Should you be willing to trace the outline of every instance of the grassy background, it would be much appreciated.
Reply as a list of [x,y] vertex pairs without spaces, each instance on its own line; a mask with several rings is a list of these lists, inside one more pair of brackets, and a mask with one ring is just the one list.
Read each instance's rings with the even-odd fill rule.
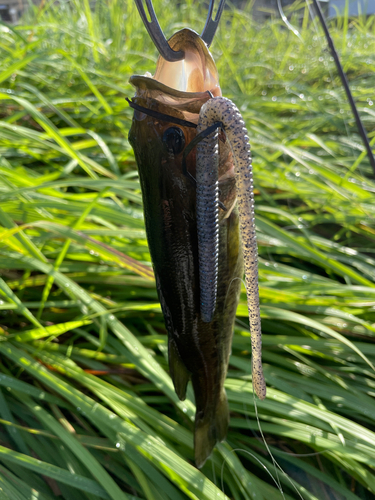
[[[251,18],[251,4],[242,12],[226,10],[212,48],[221,78],[223,94],[237,103],[248,125],[254,158],[265,375],[269,394],[264,402],[253,398],[250,371],[250,338],[244,292],[238,310],[232,354],[226,386],[232,414],[227,442],[219,445],[201,472],[192,467],[194,406],[191,390],[185,403],[178,401],[168,374],[166,335],[156,293],[144,229],[141,196],[133,154],[127,140],[132,114],[124,99],[134,93],[127,80],[131,74],[155,70],[156,55],[132,1],[99,1],[91,12],[88,0],[65,3],[48,2],[29,12],[18,27],[0,25],[0,348],[0,497],[13,500],[88,499],[202,500],[297,499],[375,499],[375,312],[374,201],[375,181],[320,28],[310,20],[306,3],[299,4],[300,26],[293,11],[285,11],[301,37],[292,34],[278,18],[259,26]],[[371,141],[375,144],[375,19],[342,17],[329,25]],[[154,5],[167,35],[187,25],[201,32],[206,14],[189,0],[175,10],[167,0],[157,0]]]

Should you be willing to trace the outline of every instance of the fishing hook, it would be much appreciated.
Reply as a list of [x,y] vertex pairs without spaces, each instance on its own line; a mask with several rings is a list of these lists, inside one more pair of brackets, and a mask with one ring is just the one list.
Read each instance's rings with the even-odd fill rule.
[[[173,62],[182,60],[185,56],[184,51],[176,51],[171,48],[168,43],[158,21],[152,4],[152,0],[135,0],[136,5],[140,15],[149,35],[154,43],[160,54],[166,61]],[[212,16],[215,0],[210,0],[207,18],[201,37],[204,42],[210,47],[217,29],[225,4],[225,0],[221,0],[214,20]],[[151,20],[149,21],[143,5],[144,1],[145,1]]]

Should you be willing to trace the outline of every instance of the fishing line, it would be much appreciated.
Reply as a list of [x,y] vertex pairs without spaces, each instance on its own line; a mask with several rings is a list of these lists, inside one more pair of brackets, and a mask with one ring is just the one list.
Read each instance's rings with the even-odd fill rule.
[[[256,418],[259,431],[261,435],[261,440],[257,435],[256,437],[260,442],[264,441],[263,442],[270,457],[275,470],[275,474],[276,478],[274,477],[265,464],[264,464],[256,457],[254,457],[267,471],[277,486],[283,498],[285,498],[282,486],[277,469],[279,469],[281,472],[289,482],[298,495],[301,500],[305,500],[301,493],[288,475],[282,468],[273,455],[271,450],[267,442],[262,430],[258,410],[254,388],[252,384],[252,390],[253,400]],[[245,417],[250,429],[249,421],[249,417],[247,411],[247,404],[244,400],[243,404]],[[253,456],[250,452],[244,449],[239,448],[231,451],[241,451],[245,453],[249,453],[252,457]],[[223,467],[225,464],[225,458],[222,468],[222,474],[221,478],[222,486],[222,490],[224,493],[223,476]],[[324,453],[324,451],[316,453],[306,454],[306,456],[313,456]],[[241,280],[244,286],[246,290],[246,285],[243,279]],[[290,454],[287,452],[281,452],[283,453]],[[239,277],[234,279],[240,279]],[[247,330],[247,324],[246,327]]]
[[255,395],[253,389],[253,400],[256,418],[259,430],[264,444],[268,453],[271,458],[279,485],[279,489],[283,489],[282,488],[278,474],[277,470],[277,466],[279,466],[280,467],[273,455],[267,443],[262,430],[260,421],[258,411]]
[[[216,122],[199,133],[186,147],[183,154],[182,161],[182,170],[184,174],[189,176],[196,184],[196,180],[190,173],[187,169],[186,163],[187,157],[190,153],[194,147],[195,147],[204,139],[217,129],[219,128],[223,129],[223,122]],[[220,206],[220,201],[219,204]]]
[[331,451],[330,449],[326,449],[319,452],[307,453],[303,453],[299,454],[291,452],[279,450],[277,450],[279,454],[280,453],[285,454],[294,457],[311,457],[321,455],[323,454]]
[[[278,488],[281,494],[283,499],[285,500],[285,496],[280,484],[278,481],[276,481],[274,477],[266,465],[262,463],[262,461],[255,456],[255,455],[248,451],[240,448],[237,448],[230,450],[230,453],[241,452],[247,454],[257,461],[267,472],[274,482]],[[224,486],[224,467],[226,464],[227,459],[225,456],[221,468],[221,485],[223,494],[225,495]],[[304,500],[302,496],[302,500]]]
[[[300,496],[301,499],[304,500],[300,494],[298,490],[291,480],[283,470],[274,457],[265,439],[264,435],[262,431],[259,417],[256,402],[255,392],[254,390],[254,386],[252,383],[252,389],[253,399],[256,416],[258,427],[262,437],[265,446],[271,458],[274,468],[277,481],[269,470],[266,465],[261,462],[257,457],[254,457],[267,471],[277,486],[283,498],[285,498],[278,474],[277,468],[279,468],[282,472],[287,478]],[[237,279],[241,280],[243,284],[246,292],[246,284],[244,279],[236,277],[232,279],[228,288],[225,300],[227,299],[231,285]],[[243,404],[245,418],[250,429],[249,418],[247,412],[247,405],[245,401]],[[223,467],[225,464],[226,459],[224,457],[224,461],[222,466],[221,481],[222,490],[224,494],[223,473]],[[250,328],[250,324],[249,326],[244,323],[236,318],[236,321],[240,323],[247,329],[249,328],[250,335],[251,335]],[[245,452],[243,453],[248,453],[253,456],[250,452],[244,449],[238,448],[237,450]],[[253,353],[251,357],[252,360]]]
[[[338,90],[338,86],[336,86],[334,76],[330,65],[325,56],[326,49],[320,35],[317,23],[316,18],[313,14],[309,0],[305,0],[314,28],[317,38],[319,41],[322,49],[322,59],[325,58],[324,62],[328,70],[330,77],[330,81],[334,90],[337,95],[337,101],[340,107],[340,114],[342,109],[341,106],[345,106],[345,101],[340,97],[340,93]],[[367,177],[363,170],[359,160],[363,154],[368,154],[366,149],[357,156],[357,153],[354,148],[350,141],[349,143],[348,145],[352,152],[353,157],[356,158],[354,162],[348,170],[344,177],[344,180],[348,174],[358,166],[359,172],[364,178],[368,178]],[[373,215],[365,211],[364,207],[357,203],[357,200],[352,200],[356,207],[364,213],[368,218],[373,219]],[[349,127],[344,115],[343,114],[342,118],[347,137],[350,140]],[[327,199],[327,203],[331,202],[334,193]],[[370,162],[371,165],[371,159]]]
[[169,115],[141,106],[137,104],[130,99],[126,97],[125,99],[128,103],[130,107],[145,114],[164,121],[177,124],[188,127],[193,128],[197,128],[197,124],[192,122]]
[[287,17],[284,13],[283,8],[282,10],[281,0],[277,0],[277,4],[280,15],[283,21],[289,30],[293,32],[303,43],[304,41],[300,34],[298,30],[292,26]]
[[[229,283],[229,284],[225,297],[224,304],[224,308],[225,308],[230,289],[234,281],[239,280],[245,285],[244,279],[239,277],[233,277]],[[244,328],[248,328],[248,327],[244,322],[243,324]],[[235,323],[240,321],[238,319],[236,316],[235,321]],[[233,329],[233,333],[234,335],[234,331]]]
[[[314,15],[313,14],[309,0],[305,0],[315,31],[317,38],[320,42],[322,50],[322,59],[324,55],[326,50],[324,44],[321,40],[317,23]],[[335,83],[333,73],[329,63],[326,58],[323,62],[328,64],[326,64],[330,77],[330,83],[332,83],[333,88],[337,91],[338,88]],[[344,116],[342,118],[346,132],[348,138],[350,138],[349,134],[349,130],[347,122]],[[339,92],[337,92],[338,98],[337,100],[340,105],[344,104]],[[352,151],[354,157],[355,153],[353,146],[349,145]]]
[[257,421],[259,430],[261,434],[262,438],[263,441],[270,456],[275,468],[277,467],[287,479],[293,487],[301,499],[304,500],[303,496],[301,494],[293,483],[292,481],[279,464],[274,457],[267,443],[262,430],[261,428],[258,410],[255,397],[254,390],[253,391],[253,398],[256,416]]
[[[288,455],[294,457],[310,457],[324,454],[331,451],[330,449],[325,449],[318,452],[304,453],[295,453],[278,449],[277,448],[277,453]],[[252,432],[256,440],[257,439],[261,444],[262,440],[259,436],[258,436],[254,430],[252,430]],[[249,419],[247,415],[246,414],[245,416],[248,421]]]
[[[336,90],[337,88],[335,84],[333,73],[330,67],[329,63],[326,58],[325,58],[324,62],[327,67],[330,77],[330,81],[333,87],[336,91],[337,96],[337,100],[341,110],[341,105],[345,105],[340,97],[340,93]],[[320,36],[315,17],[312,12],[310,5],[309,0],[305,0],[311,18],[313,23],[316,35],[318,40],[320,40]],[[294,30],[283,13],[282,9],[279,8],[280,15],[287,26],[294,34]],[[348,139],[350,139],[349,128],[346,120],[344,116],[342,118],[346,133]],[[354,157],[356,156],[356,152],[351,144],[349,144],[350,149],[351,148],[353,156]],[[325,56],[325,47],[321,41],[322,53]],[[362,175],[364,175],[362,171],[361,166],[358,167]],[[271,258],[269,254],[270,260],[273,261],[273,257]],[[295,93],[299,96],[299,92]],[[330,198],[326,201],[330,202]],[[290,202],[288,199],[288,207]]]
[[[336,67],[342,82],[355,118],[358,130],[365,146],[365,151],[368,157],[375,174],[375,159],[370,146],[367,135],[361,120],[348,83],[347,79],[340,62],[339,57],[335,48],[326,23],[323,16],[319,17],[319,11],[322,15],[320,7],[316,8],[315,0],[312,0],[317,13],[322,24],[328,46],[331,51],[332,56],[336,63]],[[315,32],[322,48],[322,53],[324,54],[326,50],[320,36],[319,31],[315,17],[312,12],[309,0],[305,0],[311,18],[314,26]],[[335,80],[331,69],[327,61],[325,59],[333,88],[337,90],[338,88],[335,83]],[[343,120],[347,137],[350,141],[349,128],[347,122],[343,115],[342,121]],[[339,104],[347,104],[340,97],[340,93],[337,92]],[[355,158],[356,152],[351,144],[349,145]],[[366,177],[362,170],[360,163],[359,167],[362,177]]]
[[[253,434],[256,436],[257,440],[261,442],[263,441],[266,448],[271,458],[277,479],[277,485],[280,491],[282,492],[282,487],[279,479],[278,472],[276,466],[276,462],[269,448],[262,431],[259,417],[257,409],[255,394],[253,389],[252,391],[254,407],[258,426],[258,428],[261,434],[262,438],[261,440],[255,433],[251,428]],[[246,402],[244,401],[243,405],[245,413],[245,417],[250,429],[249,419],[250,420],[246,412]]]
[[[288,479],[296,490],[298,494],[300,494],[289,478],[276,461],[266,441],[262,431],[259,417],[257,409],[255,393],[254,389],[254,385],[252,383],[252,389],[253,399],[257,422],[259,430],[266,448],[271,458],[274,467],[275,473],[277,480],[268,469],[266,465],[261,462],[257,457],[254,457],[267,471],[277,486],[284,499],[285,499],[283,491],[282,486],[279,479],[277,468],[279,468]],[[247,413],[247,405],[245,401],[243,402],[244,412],[245,418],[250,429],[249,421],[249,417]],[[240,279],[244,286],[246,291],[246,286],[244,278],[233,278],[231,282],[227,292],[226,297],[227,298],[229,291],[230,287],[234,280]],[[231,451],[243,451],[244,453],[248,453],[253,456],[250,452],[244,449],[239,448]],[[224,493],[223,476],[223,467],[225,463],[225,459],[222,468],[222,473],[221,478],[222,486],[222,490]],[[240,321],[247,330],[248,326]],[[239,321],[237,317],[235,321]],[[256,438],[261,441],[258,437]],[[302,496],[302,500],[304,500]]]
[[[252,384],[252,389],[253,399],[257,421],[258,427],[267,450],[271,458],[274,467],[275,473],[277,479],[274,477],[266,465],[264,464],[256,457],[248,451],[244,449],[238,448],[234,450],[230,450],[233,452],[237,451],[241,451],[250,455],[254,458],[261,464],[271,477],[275,483],[279,490],[284,500],[285,498],[281,483],[278,474],[277,468],[279,468],[291,483],[296,490],[302,500],[304,500],[300,494],[298,490],[287,475],[282,469],[273,456],[271,451],[266,441],[262,431],[258,413],[256,403],[256,399],[255,394],[254,387]],[[227,299],[231,285],[237,279],[241,280],[246,291],[246,286],[244,278],[233,278],[230,283],[227,292],[225,301]],[[224,456],[224,461],[222,465],[221,474],[221,484],[222,490],[225,496],[224,488],[223,477],[223,469],[226,462],[226,458]],[[245,401],[243,404],[245,418],[250,429],[249,421],[249,417],[247,413],[247,405]],[[250,328],[246,324],[236,318],[236,321],[241,324],[247,329]],[[259,441],[261,440],[256,436]]]
[[[264,443],[267,450],[272,461],[274,467],[277,480],[275,478],[271,473],[265,464],[264,464],[256,457],[248,451],[240,448],[231,451],[241,451],[249,454],[259,462],[273,479],[284,499],[285,499],[284,493],[282,487],[277,470],[278,468],[281,472],[289,482],[301,500],[305,500],[304,498],[294,483],[291,479],[276,460],[273,455],[267,443],[263,433],[261,427],[255,395],[254,388],[252,389],[255,412],[259,430],[263,439],[261,439],[254,434],[257,440]],[[316,453],[308,454],[301,454],[301,456],[313,456],[324,453],[324,451]],[[299,454],[295,454],[279,451],[286,454],[295,456],[299,456]],[[245,416],[246,420],[249,420],[248,416],[245,411]],[[246,403],[244,401],[244,407],[246,407]]]
[[362,138],[368,157],[369,161],[375,176],[375,158],[368,140],[368,137],[359,114],[350,89],[346,76],[344,72],[337,52],[325,21],[319,4],[316,0],[312,0],[316,11],[323,28],[330,51],[335,61],[337,70],[339,74],[355,119],[358,130]]
[[[356,122],[357,128],[360,134],[371,166],[375,175],[375,158],[372,151],[365,128],[360,117],[349,86],[346,76],[344,72],[332,39],[325,21],[319,4],[316,0],[312,0],[315,9],[322,25],[330,51],[334,60],[343,85]],[[298,31],[290,23],[285,15],[281,5],[281,1],[277,0],[278,10],[283,21],[290,31],[291,31],[303,41],[303,40]],[[315,17],[311,11],[309,0],[305,0],[311,18],[317,35],[319,40],[320,37],[316,22]],[[334,88],[338,88],[335,85],[332,71],[329,66],[329,64],[327,64],[331,82]],[[343,120],[347,136],[350,139],[348,126],[344,116]],[[352,150],[354,158],[356,155],[353,146],[349,145]],[[359,164],[360,173],[366,178],[364,174]],[[338,99],[340,104],[343,102]]]

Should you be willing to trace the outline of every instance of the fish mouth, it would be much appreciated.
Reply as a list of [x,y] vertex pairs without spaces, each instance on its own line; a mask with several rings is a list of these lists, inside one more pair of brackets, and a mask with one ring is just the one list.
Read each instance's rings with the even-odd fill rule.
[[188,29],[182,29],[174,34],[168,41],[171,48],[176,51],[181,50],[185,53],[184,59],[176,62],[170,62],[159,56],[154,76],[147,74],[143,76],[135,75],[130,78],[130,83],[136,87],[136,97],[155,99],[165,104],[174,106],[177,100],[182,108],[184,100],[186,104],[196,101],[205,101],[213,96],[221,96],[218,74],[214,60],[205,43],[195,31]]

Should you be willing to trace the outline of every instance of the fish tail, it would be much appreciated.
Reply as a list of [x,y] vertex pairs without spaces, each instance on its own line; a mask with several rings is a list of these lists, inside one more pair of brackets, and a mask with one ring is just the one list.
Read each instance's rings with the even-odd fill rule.
[[195,425],[194,445],[195,449],[195,463],[198,468],[202,467],[211,453],[217,442],[221,442],[226,438],[229,422],[229,408],[226,394],[224,388],[217,404],[211,412],[197,411]]

